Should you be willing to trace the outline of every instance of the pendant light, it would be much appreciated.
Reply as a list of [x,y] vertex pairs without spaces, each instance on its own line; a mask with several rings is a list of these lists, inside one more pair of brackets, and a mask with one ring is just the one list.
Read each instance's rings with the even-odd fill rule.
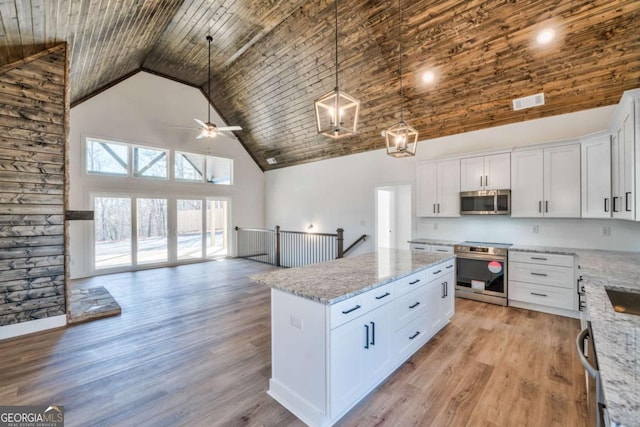
[[350,135],[356,134],[360,104],[359,100],[344,92],[339,89],[338,76],[338,4],[336,0],[335,2],[335,89],[315,100],[315,111],[318,133],[335,139]]
[[402,35],[401,31],[402,13],[401,0],[398,0],[399,16],[398,23],[399,45],[399,69],[401,90],[400,111],[400,119],[398,123],[382,132],[386,139],[387,154],[397,158],[414,156],[416,151],[417,145],[418,131],[414,128],[410,126],[404,121],[403,112],[403,101],[404,95],[403,80],[402,57]]

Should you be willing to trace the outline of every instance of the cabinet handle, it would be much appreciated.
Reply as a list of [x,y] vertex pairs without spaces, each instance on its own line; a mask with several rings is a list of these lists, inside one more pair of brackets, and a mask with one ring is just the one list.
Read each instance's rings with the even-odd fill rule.
[[537,260],[546,261],[549,260],[545,257],[530,257],[531,260]]
[[530,274],[535,276],[539,276],[546,277],[549,275],[545,273],[539,273],[531,272]]
[[531,292],[531,295],[539,296],[543,297],[547,297],[547,295],[545,294]]
[[419,280],[421,279],[416,279],[415,281],[409,282],[409,285],[413,285],[421,281]]
[[488,176],[485,176],[485,187],[488,186]]
[[411,340],[415,339],[419,334],[420,336],[420,332],[418,331],[416,331],[414,335],[410,336],[409,339]]
[[604,201],[604,212],[609,212],[608,204],[609,198],[605,198]]
[[360,305],[356,305],[356,306],[348,310],[342,311],[343,314],[348,314],[356,310],[361,308],[361,306]]
[[629,197],[631,194],[631,192],[626,192],[625,195],[625,210],[626,212],[630,212],[632,211],[629,207]]
[[446,281],[444,282],[445,286],[445,297],[448,297],[448,281]]
[[378,296],[375,297],[376,300],[379,300],[384,298],[390,295],[389,291],[388,293],[387,291],[385,294]]
[[371,345],[375,345],[375,322],[371,321],[370,323],[372,328],[372,338],[370,343]]
[[548,213],[549,212],[548,208],[549,202],[547,201],[545,201],[545,213]]
[[435,274],[433,275],[441,273],[441,270],[438,270],[434,272],[431,274]]
[[449,265],[444,268],[448,269],[453,268],[453,264]]
[[539,213],[542,213],[542,201],[539,201]]
[[480,179],[480,185],[482,188],[483,184],[483,177],[481,174]]
[[434,202],[433,207],[433,212],[435,215],[436,211],[436,205]]
[[437,212],[439,215],[440,211],[440,205],[438,202],[437,207]]
[[446,296],[445,291],[446,293],[446,286],[445,282],[443,282],[441,283],[442,287],[442,293],[441,298],[445,298]]
[[416,302],[415,304],[409,306],[409,309],[412,309],[420,305],[420,302]]
[[612,210],[614,212],[618,212],[617,208],[615,207],[617,206],[616,202],[619,197],[615,196],[614,196],[612,200],[613,201],[612,205],[613,203]]
[[444,253],[449,252],[447,250],[443,249],[437,249],[436,252],[442,252]]
[[364,328],[365,326],[366,336],[365,344],[364,348],[366,349],[369,349],[369,325],[366,325],[365,323]]
[[424,251],[427,250],[423,247],[415,247],[412,249],[419,251]]

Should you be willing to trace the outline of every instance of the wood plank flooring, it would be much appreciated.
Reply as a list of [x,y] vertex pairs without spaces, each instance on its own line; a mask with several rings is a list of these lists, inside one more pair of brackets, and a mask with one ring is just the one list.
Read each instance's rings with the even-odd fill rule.
[[[266,394],[270,372],[270,298],[268,289],[249,282],[248,276],[274,267],[243,260],[227,260],[99,277],[75,282],[74,287],[105,286],[123,308],[120,316],[0,342],[0,405],[60,404],[65,406],[67,426],[298,426],[304,425]],[[456,299],[456,314],[451,323],[386,381],[340,421],[339,426],[586,426],[586,409],[583,372],[574,353],[574,338],[580,328],[575,320],[518,309],[500,307],[472,301]]]

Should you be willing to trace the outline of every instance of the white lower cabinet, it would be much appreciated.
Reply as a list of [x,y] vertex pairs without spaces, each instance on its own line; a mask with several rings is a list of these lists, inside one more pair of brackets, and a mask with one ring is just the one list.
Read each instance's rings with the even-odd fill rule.
[[455,262],[453,258],[426,269],[409,275],[390,283],[331,305],[327,305],[277,290],[272,288],[272,374],[268,393],[309,426],[331,426],[448,323],[454,312],[454,292]]

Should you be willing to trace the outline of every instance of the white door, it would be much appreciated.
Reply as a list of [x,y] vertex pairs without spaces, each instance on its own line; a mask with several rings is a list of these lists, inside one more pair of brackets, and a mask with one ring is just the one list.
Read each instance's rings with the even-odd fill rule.
[[622,187],[620,207],[621,218],[626,219],[635,219],[634,204],[634,167],[635,155],[634,108],[634,104],[631,102],[623,117],[618,136],[622,153],[622,174],[620,180]]
[[392,242],[393,212],[392,205],[393,192],[386,188],[378,188],[376,193],[377,203],[377,224],[376,229],[377,247],[382,248],[393,248]]
[[480,156],[481,157],[464,158],[460,160],[460,191],[476,191],[484,189],[484,178],[485,174],[484,167],[484,157]]
[[420,217],[431,217],[436,216],[437,192],[438,192],[437,183],[438,172],[437,169],[437,163],[423,163],[416,166],[416,215]]
[[411,185],[402,185],[400,186],[394,186],[380,187],[376,188],[376,235],[377,247],[387,248],[410,249],[408,241],[411,240],[412,230]]
[[365,377],[365,353],[370,347],[371,327],[364,315],[331,331],[330,342],[331,349],[329,353],[331,358],[330,371],[330,405],[332,417],[342,412],[354,402],[363,393],[365,385],[363,381]]
[[511,157],[510,153],[504,153],[484,157],[485,189],[492,190],[499,190],[511,188]]
[[437,177],[438,199],[436,209],[437,216],[450,217],[460,217],[460,159],[455,160],[443,161],[437,163]]
[[369,315],[362,316],[369,321],[370,331],[370,335],[369,348],[364,350],[365,364],[365,375],[363,380],[367,388],[378,383],[380,379],[385,377],[391,371],[393,367],[395,351],[393,343],[393,332],[394,332],[392,315],[394,310],[392,310],[393,304],[389,303],[371,312]]
[[581,146],[581,174],[582,206],[581,213],[583,218],[607,218],[611,217],[611,140],[610,135],[603,135],[583,140]]
[[570,145],[544,149],[544,199],[543,208],[545,217],[566,217],[579,218],[581,209],[580,194],[581,196],[580,181],[580,144]]
[[512,163],[511,178],[511,194],[512,200],[511,217],[541,217],[543,208],[543,152],[540,148],[539,150],[532,150],[513,152],[511,156]]

